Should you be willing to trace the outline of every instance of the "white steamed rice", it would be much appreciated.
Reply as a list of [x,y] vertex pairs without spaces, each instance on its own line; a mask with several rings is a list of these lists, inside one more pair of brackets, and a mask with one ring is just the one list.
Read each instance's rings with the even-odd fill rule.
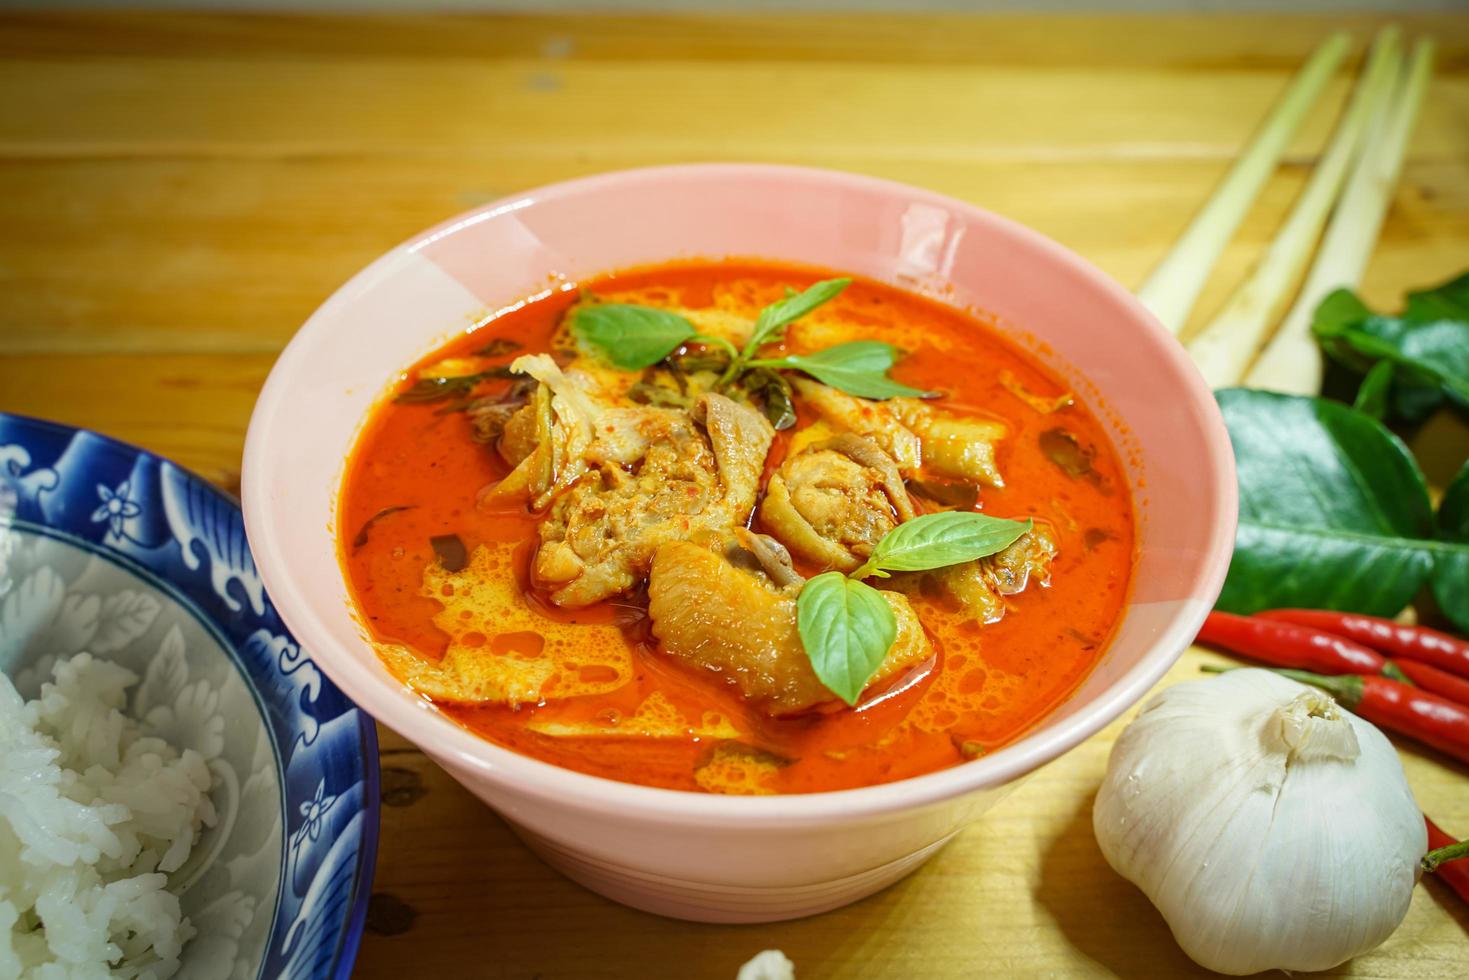
[[203,826],[212,826],[216,816],[209,798],[211,774],[199,752],[174,747],[125,714],[128,688],[139,678],[125,667],[82,653],[56,663],[37,700],[25,702],[9,679],[0,674],[0,979],[71,980],[112,977],[165,978],[177,971],[182,946],[195,932],[168,887],[168,875],[183,866]]

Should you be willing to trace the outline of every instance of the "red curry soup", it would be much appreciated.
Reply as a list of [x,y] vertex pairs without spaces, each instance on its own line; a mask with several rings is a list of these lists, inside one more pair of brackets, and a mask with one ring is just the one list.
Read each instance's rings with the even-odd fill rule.
[[[1098,419],[1050,370],[974,316],[869,280],[831,280],[804,266],[705,261],[623,271],[514,306],[416,365],[372,412],[350,457],[339,503],[340,556],[358,612],[389,670],[464,727],[501,746],[570,769],[643,785],[722,793],[800,793],[868,786],[955,766],[1015,740],[1070,694],[1100,659],[1123,611],[1133,563],[1133,510],[1126,477]],[[947,551],[920,570],[870,569],[886,535],[925,528],[980,528],[988,553]],[[862,592],[860,630],[815,600]]]

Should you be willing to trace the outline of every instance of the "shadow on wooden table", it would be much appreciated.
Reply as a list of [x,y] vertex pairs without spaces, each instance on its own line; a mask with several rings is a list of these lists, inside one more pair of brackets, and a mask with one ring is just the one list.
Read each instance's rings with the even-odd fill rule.
[[[802,980],[833,976],[886,977],[881,950],[863,949],[873,937],[871,908],[859,920],[858,906],[810,919],[759,926],[716,926],[676,921],[632,910],[604,899],[561,877],[525,848],[498,817],[416,750],[388,748],[383,754],[383,832],[367,925],[353,977],[454,977],[505,980],[591,980],[634,977],[732,980],[741,964],[763,948],[800,949]],[[854,956],[870,960],[874,971],[847,969]],[[902,926],[884,919],[880,934]]]
[[[1469,937],[1469,904],[1459,896],[1446,884],[1430,876],[1425,876],[1425,880],[1420,883],[1420,892],[1426,892],[1457,924],[1464,933]],[[1420,895],[1415,897],[1415,901],[1422,899]]]
[[[1088,796],[1063,831],[1046,850],[1036,898],[1076,950],[1119,977],[1218,977],[1194,964],[1178,947],[1162,917],[1140,890],[1115,873],[1105,860],[1094,838],[1091,815],[1094,796]],[[1469,907],[1441,882],[1433,881],[1415,890],[1413,902],[1431,901],[1443,908],[1465,932],[1469,932]],[[1371,954],[1333,970],[1301,975],[1319,977],[1386,976]],[[1406,961],[1422,954],[1422,943],[1412,936],[1400,934],[1388,940],[1376,955],[1400,956]],[[1439,973],[1447,965],[1438,959],[1427,958],[1408,967],[1422,976],[1464,975],[1448,963],[1449,973]],[[1394,946],[1398,944],[1419,948],[1410,953]]]
[[1093,795],[1088,795],[1061,833],[1045,851],[1036,898],[1074,948],[1114,974],[1122,977],[1181,976],[1216,977],[1190,961],[1177,945],[1161,915],[1135,886],[1115,873],[1106,862],[1096,842],[1092,826]]

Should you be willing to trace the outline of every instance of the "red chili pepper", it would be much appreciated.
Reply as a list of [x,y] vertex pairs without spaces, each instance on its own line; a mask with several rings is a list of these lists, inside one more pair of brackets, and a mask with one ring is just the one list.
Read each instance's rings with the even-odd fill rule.
[[1395,671],[1394,665],[1379,653],[1356,642],[1318,629],[1288,623],[1213,611],[1208,616],[1196,640],[1279,667],[1297,668],[1332,674],[1375,674]]
[[1359,614],[1324,610],[1280,609],[1259,613],[1263,617],[1308,626],[1354,640],[1395,658],[1424,662],[1463,677],[1469,677],[1469,643],[1444,633],[1423,627],[1401,625],[1387,619]]
[[1417,688],[1375,675],[1353,675],[1327,676],[1295,670],[1280,670],[1276,672],[1329,692],[1344,706],[1368,721],[1418,740],[1462,761],[1469,762],[1469,708]]
[[1393,662],[1393,666],[1409,681],[1420,688],[1469,707],[1469,681],[1425,663],[1405,659]]
[[[1469,903],[1469,860],[1460,858],[1437,865],[1433,870],[1434,876],[1453,890],[1465,901]],[[1459,843],[1454,838],[1444,832],[1429,818],[1425,817],[1428,835],[1428,847],[1430,852]]]

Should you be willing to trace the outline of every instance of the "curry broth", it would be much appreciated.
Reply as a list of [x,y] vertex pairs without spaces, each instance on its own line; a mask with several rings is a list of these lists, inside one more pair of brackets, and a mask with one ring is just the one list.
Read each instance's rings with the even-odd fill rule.
[[[919,597],[912,601],[936,652],[933,659],[867,696],[858,707],[776,720],[748,706],[733,686],[658,653],[637,595],[564,611],[536,598],[526,584],[539,515],[486,513],[476,506],[477,493],[510,470],[492,448],[473,442],[470,420],[452,405],[383,402],[374,409],[350,459],[338,509],[343,565],[361,617],[375,638],[430,661],[443,655],[449,639],[441,625],[457,600],[447,579],[434,594],[425,587],[440,560],[429,540],[454,534],[519,591],[548,636],[587,636],[590,645],[620,642],[630,654],[631,679],[609,690],[593,655],[576,676],[593,693],[562,698],[552,689],[541,703],[521,707],[441,705],[460,724],[500,745],[567,768],[630,782],[681,789],[732,792],[809,792],[871,785],[949,767],[1017,738],[1075,689],[1100,658],[1124,605],[1133,559],[1133,513],[1126,478],[1101,426],[1081,403],[1046,412],[1065,388],[1049,371],[974,317],[882,284],[858,279],[831,304],[828,316],[792,326],[787,344],[798,351],[834,316],[905,350],[892,375],[906,384],[942,392],[946,409],[1002,419],[1011,428],[997,455],[1006,487],[982,489],[980,510],[999,517],[1032,517],[1051,526],[1058,546],[1049,583],[1005,598],[1008,611],[1000,622],[980,626],[938,599]],[[596,293],[698,308],[717,303],[750,311],[820,277],[812,270],[775,264],[693,263],[634,270],[584,284]],[[563,290],[505,313],[425,359],[420,368],[450,357],[471,357],[495,338],[515,340],[528,353],[552,349],[561,317],[578,296]],[[456,614],[478,628],[468,636],[491,657],[517,645],[538,656],[540,637],[521,628],[503,635],[466,608]],[[631,722],[682,731],[681,737],[568,737],[547,732],[618,728]],[[811,418],[798,404],[796,428],[777,433],[765,466],[767,477]],[[1056,462],[1056,428],[1075,436],[1073,474]]]

